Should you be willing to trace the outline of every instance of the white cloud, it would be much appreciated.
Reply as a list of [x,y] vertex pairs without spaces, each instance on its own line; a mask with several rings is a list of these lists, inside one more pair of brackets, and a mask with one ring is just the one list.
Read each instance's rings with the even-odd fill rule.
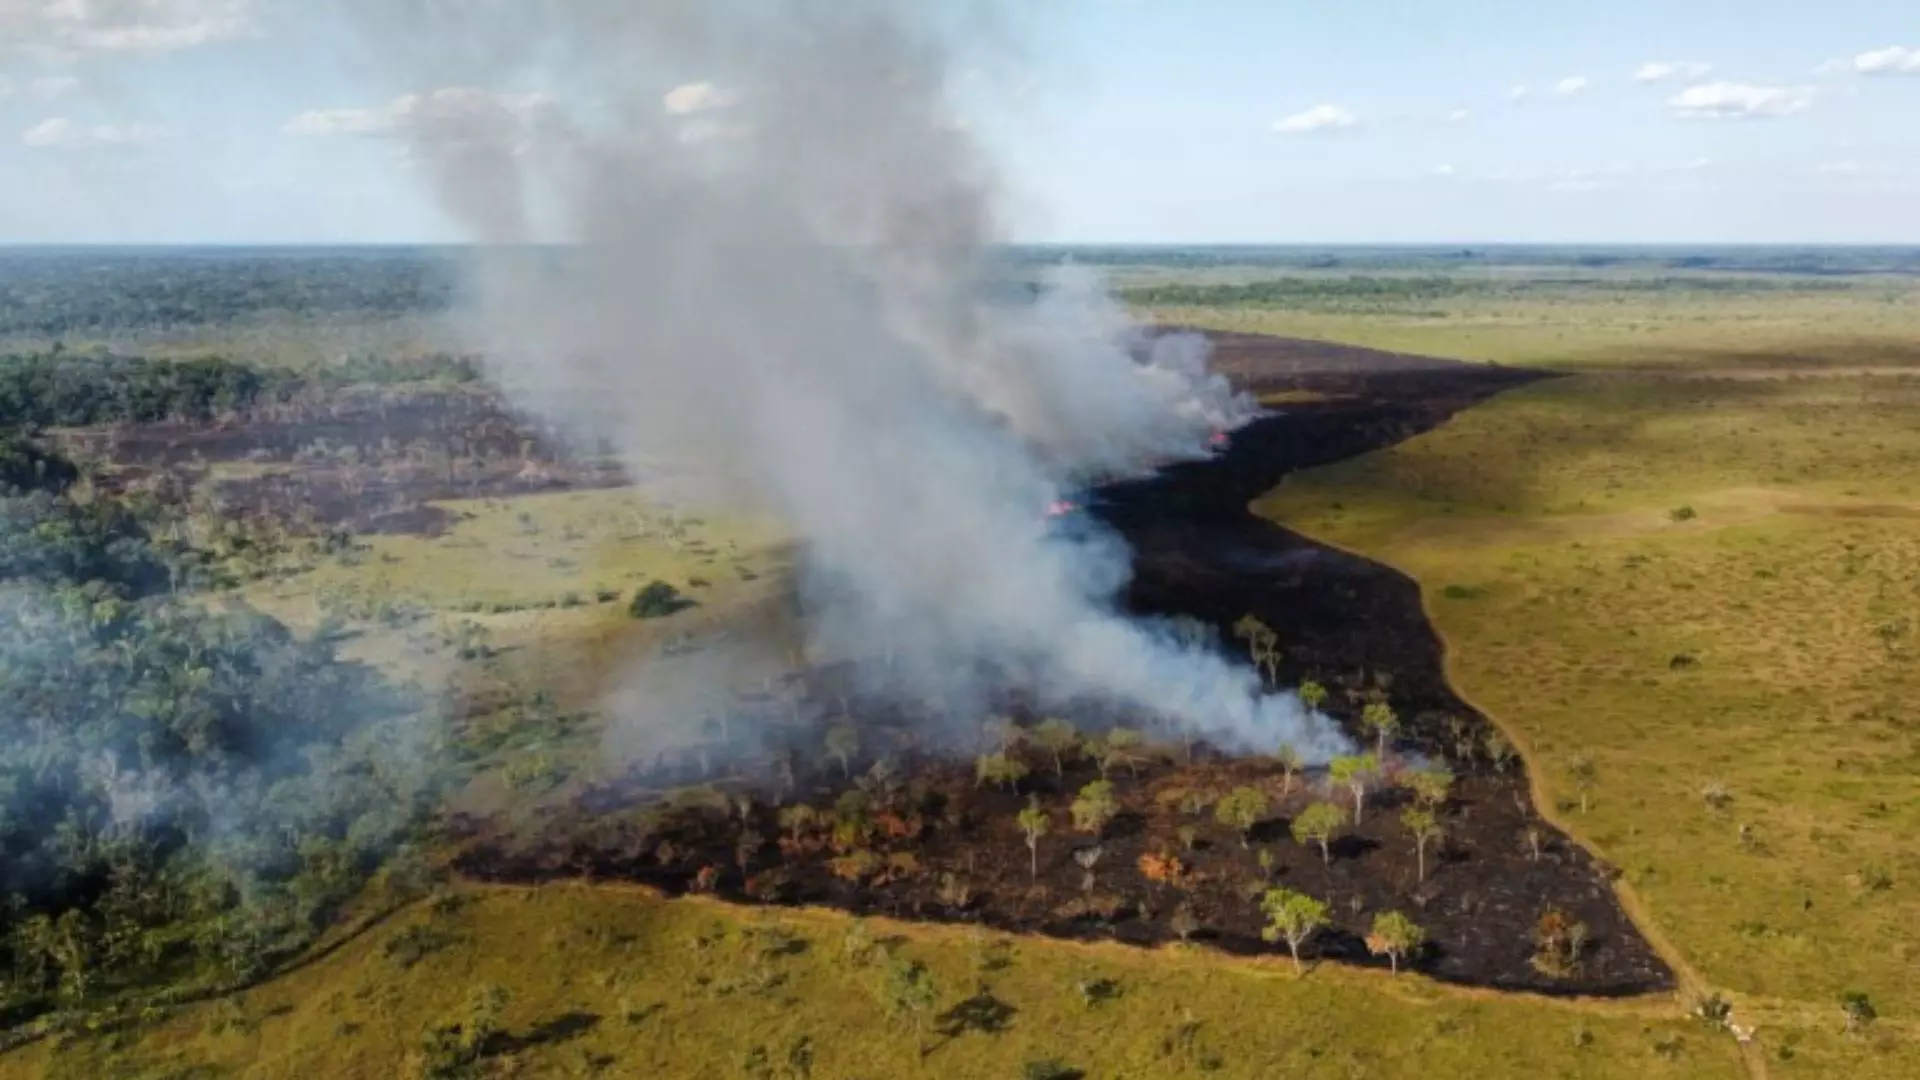
[[[749,137],[754,130],[750,125],[725,123],[706,118],[694,117],[680,125],[674,136],[680,144],[691,146],[733,141]],[[972,130],[968,122],[963,118],[951,117],[946,122],[949,129],[956,132],[968,132]]]
[[687,116],[728,107],[737,100],[737,93],[717,87],[712,83],[701,81],[676,86],[662,97],[662,106],[668,113],[678,116]]
[[1843,160],[1817,164],[1811,167],[1810,172],[1818,175],[1841,176],[1855,176],[1865,174],[1873,170],[1870,167],[1858,161],[1852,160]]
[[1519,103],[1527,100],[1530,96],[1531,92],[1529,87],[1525,85],[1515,85],[1509,90],[1508,95],[1509,100],[1515,103]]
[[1286,134],[1302,134],[1331,132],[1350,129],[1358,125],[1359,119],[1354,113],[1340,106],[1329,104],[1321,104],[1278,120],[1273,127],[1275,131]]
[[1589,88],[1591,82],[1584,76],[1570,76],[1559,81],[1553,88],[1553,92],[1556,96],[1567,97],[1577,96]]
[[1695,172],[1711,168],[1714,163],[1711,157],[1702,156],[1694,158],[1682,163],[1679,167],[1680,171]]
[[1454,124],[1458,124],[1466,122],[1471,116],[1470,111],[1463,109],[1457,109],[1448,113],[1445,118],[1447,123]]
[[142,124],[122,126],[106,124],[89,126],[77,124],[65,117],[51,117],[25,130],[21,136],[21,143],[29,148],[55,150],[75,150],[142,147],[161,141],[168,135],[163,128]]
[[166,53],[260,34],[256,0],[0,0],[0,48],[18,49],[54,59],[90,53]]
[[283,126],[285,133],[306,137],[403,137],[445,143],[479,143],[516,140],[545,115],[553,100],[540,93],[502,94],[471,87],[445,87],[425,93],[406,94],[385,105],[371,108],[340,108],[311,110],[297,115]]
[[392,133],[396,127],[396,120],[391,106],[384,108],[364,109],[342,108],[311,110],[301,113],[282,126],[286,133],[305,137],[360,136]]
[[1611,181],[1583,170],[1565,170],[1563,174],[1549,179],[1544,184],[1546,190],[1558,192],[1590,192],[1602,190],[1615,186]]
[[1635,81],[1645,83],[1659,82],[1676,78],[1683,81],[1699,80],[1711,72],[1712,66],[1704,62],[1690,61],[1649,61],[1638,68],[1633,75]]
[[1602,167],[1572,167],[1550,168],[1528,167],[1502,169],[1462,178],[1472,182],[1504,186],[1525,187],[1554,192],[1586,192],[1618,188],[1639,171],[1630,163],[1614,162]]
[[33,79],[27,85],[27,93],[39,100],[52,100],[64,96],[77,88],[80,80],[72,76],[46,76]]
[[1434,167],[1432,171],[1433,175],[1443,177],[1452,177],[1456,175],[1457,171],[1453,165],[1449,164],[1442,164]]
[[1668,100],[1667,105],[1679,118],[1706,120],[1773,118],[1803,111],[1812,105],[1816,95],[1813,88],[1801,86],[1787,87],[1754,85],[1722,81],[1689,87]]
[[1853,58],[1850,65],[1854,72],[1865,75],[1920,75],[1920,48],[1910,48],[1899,46],[1892,46],[1862,53]]

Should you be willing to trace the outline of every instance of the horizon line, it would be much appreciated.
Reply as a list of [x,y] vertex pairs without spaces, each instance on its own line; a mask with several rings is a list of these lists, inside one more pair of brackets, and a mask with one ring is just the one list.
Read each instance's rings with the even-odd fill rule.
[[[1528,248],[1646,249],[1683,248],[1733,248],[1920,249],[1920,240],[1888,241],[1785,239],[1759,240],[1663,240],[1653,241],[1585,240],[1456,240],[1010,240],[988,245],[988,250],[1029,248],[1084,249],[1271,249],[1395,248],[1399,249]],[[411,240],[103,241],[0,241],[0,252],[67,250],[243,250],[408,249],[561,248],[586,246],[567,242],[534,242],[515,244],[489,244],[471,241]]]

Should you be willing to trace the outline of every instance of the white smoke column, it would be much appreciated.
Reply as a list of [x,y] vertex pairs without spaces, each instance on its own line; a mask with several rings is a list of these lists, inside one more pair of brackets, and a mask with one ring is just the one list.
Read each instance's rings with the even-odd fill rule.
[[[464,93],[439,96],[464,110],[454,117],[415,107],[414,141],[447,208],[496,253],[487,267],[483,306],[502,383],[528,403],[614,441],[632,458],[699,467],[702,496],[731,508],[776,511],[803,541],[819,607],[811,625],[820,648],[858,656],[894,655],[922,695],[960,712],[987,699],[986,678],[1014,674],[1044,700],[1095,699],[1183,719],[1233,745],[1270,750],[1283,739],[1317,759],[1345,745],[1335,729],[1287,696],[1263,697],[1255,674],[1114,612],[1127,555],[1111,538],[1055,536],[1038,517],[1068,482],[1203,454],[1210,434],[1253,413],[1206,369],[1194,339],[1148,342],[1086,275],[1064,273],[1038,301],[1015,305],[993,295],[996,196],[990,169],[948,104],[949,58],[964,34],[948,5],[906,0],[558,0],[537,8],[506,3],[414,1],[382,9],[383,25],[415,51],[449,39],[516,85],[497,110]],[[554,237],[566,250],[499,249]],[[560,81],[549,94],[528,95],[543,73]]]

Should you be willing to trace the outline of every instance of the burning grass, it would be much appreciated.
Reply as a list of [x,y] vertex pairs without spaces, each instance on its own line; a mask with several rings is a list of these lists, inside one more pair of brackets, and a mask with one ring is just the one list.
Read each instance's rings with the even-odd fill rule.
[[[1669,974],[1614,904],[1604,869],[1533,817],[1521,766],[1440,679],[1439,654],[1408,582],[1369,564],[1303,543],[1248,516],[1245,501],[1286,469],[1370,440],[1391,442],[1512,379],[1496,371],[1392,357],[1364,380],[1344,369],[1333,376],[1361,393],[1243,430],[1224,455],[1102,492],[1098,507],[1135,549],[1137,578],[1128,600],[1144,613],[1197,615],[1229,641],[1272,625],[1261,660],[1281,686],[1312,680],[1334,694],[1327,708],[1379,756],[1302,777],[1277,745],[1244,760],[1227,759],[1147,717],[1082,717],[1086,733],[1028,714],[957,756],[932,752],[927,732],[952,729],[953,719],[899,713],[885,700],[863,700],[817,671],[750,699],[710,702],[710,721],[685,744],[595,786],[571,789],[529,830],[468,821],[464,870],[487,879],[614,878],[762,902],[807,903],[1142,944],[1196,936],[1237,952],[1274,951],[1261,902],[1269,888],[1303,890],[1333,908],[1309,953],[1384,964],[1364,943],[1375,917],[1409,911],[1429,935],[1410,965],[1451,980],[1559,992],[1632,993],[1669,985]],[[1552,911],[1566,912],[1582,938],[1557,969],[1536,963],[1535,925]],[[1445,765],[1459,781],[1435,797],[1419,783]],[[1318,831],[1309,823],[1337,807],[1342,820]],[[1142,729],[1123,745],[1110,730],[1115,723]],[[1358,792],[1367,792],[1372,813],[1355,813]]]
[[[490,881],[531,882],[567,877],[644,882],[677,893],[711,893],[746,902],[827,905],[855,911],[1135,944],[1191,939],[1243,954],[1274,952],[1260,903],[1270,890],[1285,888],[1327,899],[1333,910],[1305,948],[1306,956],[1373,964],[1363,940],[1372,918],[1398,910],[1418,921],[1431,940],[1410,965],[1444,979],[1560,992],[1630,993],[1667,985],[1667,974],[1613,905],[1599,871],[1554,833],[1529,822],[1508,784],[1491,772],[1462,779],[1397,758],[1340,781],[1271,761],[1222,759],[1200,746],[1191,765],[1182,750],[1109,733],[1081,738],[1057,720],[1047,729],[1003,728],[973,765],[892,753],[868,757],[881,731],[828,727],[826,760],[777,751],[763,776],[690,759],[680,768],[635,769],[618,785],[596,785],[524,836],[474,821],[459,868]],[[1556,969],[1542,967],[1530,938],[1535,923],[1562,908],[1582,937]],[[725,778],[688,786],[698,771]]]

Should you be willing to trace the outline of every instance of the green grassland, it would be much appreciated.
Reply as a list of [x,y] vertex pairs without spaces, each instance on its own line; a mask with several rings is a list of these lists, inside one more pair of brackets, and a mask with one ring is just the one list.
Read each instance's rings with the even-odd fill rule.
[[[137,1077],[387,1078],[429,1075],[426,1034],[439,1026],[472,1021],[472,1001],[490,985],[507,991],[491,1053],[474,1067],[437,1075],[735,1077],[1302,1077],[1734,1077],[1742,1072],[1732,1041],[1647,1003],[1571,1003],[1446,990],[1414,977],[1322,967],[1300,977],[1285,963],[1229,961],[1198,951],[1072,945],[946,928],[860,922],[835,913],[754,911],[701,900],[666,901],[618,887],[555,886],[536,890],[472,889],[412,908],[330,956],[237,998],[181,1011],[132,1039],[96,1038],[66,1046],[42,1045],[0,1060],[0,1076]],[[921,964],[932,991],[915,1010],[890,1007],[889,975]],[[1831,1039],[1804,1047],[1809,1064],[1830,1060]],[[1032,1069],[1048,1060],[1084,1073]]]
[[[1517,288],[1499,283],[1441,293],[1379,296],[1368,290],[1256,303],[1167,303],[1146,289],[1144,311],[1158,322],[1220,330],[1332,340],[1378,348],[1532,366],[1566,364],[1670,370],[1679,364],[1694,368],[1844,366],[1870,368],[1908,365],[1920,359],[1920,284],[1909,278],[1873,278],[1848,282],[1732,279],[1706,275],[1658,280],[1660,287],[1619,288],[1616,279],[1548,279]],[[1189,299],[1206,300],[1210,290],[1199,289]]]
[[297,616],[301,602],[318,612],[332,605],[364,605],[375,600],[471,618],[490,626],[509,628],[526,623],[531,613],[594,606],[610,591],[626,597],[635,586],[663,579],[698,600],[718,598],[722,603],[779,564],[781,533],[769,522],[715,521],[659,504],[634,489],[619,489],[452,501],[433,504],[453,516],[451,527],[438,536],[376,535],[360,537],[361,551],[298,575],[261,584],[250,595],[255,602]]
[[[785,535],[769,521],[714,519],[671,506],[634,487],[434,503],[453,518],[439,535],[371,535],[358,538],[352,551],[257,581],[242,592],[252,606],[309,631],[327,626],[347,635],[341,653],[433,689],[449,718],[455,752],[473,775],[452,802],[459,810],[532,810],[542,798],[563,799],[580,784],[619,770],[621,761],[603,761],[606,699],[638,665],[655,663],[678,642],[766,619],[756,614],[782,596],[788,557]],[[637,590],[657,581],[675,587],[690,606],[669,618],[636,619],[628,607]]]
[[[1817,354],[1796,347],[1842,324],[1842,309],[1803,298],[1771,315],[1788,323],[1785,348],[1760,353],[1764,336],[1734,325],[1720,347],[1688,350],[1684,319],[1595,316],[1557,305],[1511,321],[1513,338],[1495,342],[1441,327],[1423,348],[1485,359],[1525,358],[1546,333],[1565,342],[1547,356],[1578,372],[1511,392],[1401,446],[1292,477],[1256,509],[1302,532],[1403,568],[1419,580],[1461,691],[1521,737],[1559,819],[1616,865],[1654,928],[1709,985],[1734,992],[1774,1052],[1788,1033],[1829,1021],[1842,991],[1865,990],[1891,1024],[1872,1054],[1893,1071],[1920,1069],[1910,1025],[1919,1005],[1920,860],[1910,842],[1920,822],[1920,747],[1910,709],[1920,680],[1920,355],[1893,339],[1850,346],[1834,335]],[[1202,322],[1284,329],[1289,316],[1226,311]],[[1636,346],[1614,354],[1635,322],[1655,327],[1670,356]],[[1386,327],[1354,339],[1422,349],[1411,328]]]
[[[314,631],[323,627],[348,634],[341,653],[465,698],[544,692],[557,696],[563,710],[591,709],[618,666],[677,638],[710,630],[779,592],[788,558],[783,534],[767,521],[712,520],[662,504],[635,488],[450,501],[433,505],[452,514],[451,526],[438,535],[370,535],[357,538],[351,551],[284,569],[249,585],[241,593],[248,603],[294,626]],[[628,608],[636,589],[662,581],[681,592],[690,608],[670,619],[635,620]]]

